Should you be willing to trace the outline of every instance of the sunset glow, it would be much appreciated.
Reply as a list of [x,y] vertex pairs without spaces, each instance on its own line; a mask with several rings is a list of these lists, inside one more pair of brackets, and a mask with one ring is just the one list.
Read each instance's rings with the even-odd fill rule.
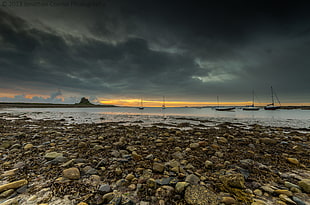
[[[184,101],[166,101],[165,104],[166,107],[192,107],[213,106],[219,106],[217,105],[224,106],[245,106],[250,105],[253,103],[251,102],[220,102],[219,104],[216,102],[204,102]],[[102,104],[121,106],[139,107],[141,103],[141,99],[112,99],[108,100],[100,100],[99,102]],[[143,100],[143,106],[146,107],[162,107],[163,103],[162,101],[154,100]],[[302,106],[300,105],[306,106],[310,106],[310,103],[299,104],[297,103],[284,103],[281,105],[286,106]],[[257,103],[254,105],[259,106],[264,106],[269,103],[265,102],[267,103]]]

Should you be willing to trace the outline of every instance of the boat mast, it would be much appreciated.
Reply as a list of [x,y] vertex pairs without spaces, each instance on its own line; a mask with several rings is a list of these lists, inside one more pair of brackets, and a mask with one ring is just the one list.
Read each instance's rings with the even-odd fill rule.
[[271,91],[272,101],[272,105],[274,105],[274,102],[273,89],[271,85]]
[[252,90],[252,107],[254,107],[254,90]]

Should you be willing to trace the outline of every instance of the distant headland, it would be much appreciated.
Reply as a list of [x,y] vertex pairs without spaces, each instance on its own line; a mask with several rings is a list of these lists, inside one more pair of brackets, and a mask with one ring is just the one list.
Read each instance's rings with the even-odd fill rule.
[[15,102],[0,102],[0,108],[76,108],[85,107],[83,108],[90,107],[118,107],[114,105],[91,104],[87,98],[83,97],[82,97],[79,103],[71,104],[63,104],[45,103],[33,103]]

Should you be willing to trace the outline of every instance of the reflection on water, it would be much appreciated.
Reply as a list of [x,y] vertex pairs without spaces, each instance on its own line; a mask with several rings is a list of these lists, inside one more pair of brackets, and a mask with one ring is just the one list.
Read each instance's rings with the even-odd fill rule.
[[[254,111],[244,111],[240,109],[236,109],[233,111],[217,111],[211,108],[203,108],[199,109],[195,108],[168,108],[164,109],[158,108],[145,108],[143,111],[136,108],[18,108],[12,109],[5,109],[0,111],[0,113],[11,113],[25,116],[34,119],[64,119],[69,123],[90,123],[113,122],[122,122],[125,124],[139,124],[145,126],[149,126],[160,123],[175,125],[189,121],[192,124],[202,124],[206,126],[212,126],[224,122],[230,122],[248,124],[258,124],[270,126],[301,128],[310,128],[310,110],[282,110],[268,111],[264,110]],[[203,121],[191,120],[193,118],[202,120]]]

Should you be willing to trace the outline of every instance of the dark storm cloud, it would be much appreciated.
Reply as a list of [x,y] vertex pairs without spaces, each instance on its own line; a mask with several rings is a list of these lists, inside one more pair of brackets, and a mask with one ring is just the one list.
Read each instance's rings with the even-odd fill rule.
[[[0,11],[0,59],[1,67],[0,72],[3,86],[10,87],[6,85],[14,80],[26,85],[56,88],[95,95],[122,94],[129,96],[186,96],[198,99],[209,100],[217,95],[224,95],[231,100],[239,99],[243,96],[254,88],[261,93],[268,93],[269,86],[273,85],[284,94],[286,98],[298,98],[310,101],[308,91],[310,87],[306,78],[310,73],[309,69],[310,61],[307,56],[310,50],[310,21],[308,11],[309,7],[308,3],[293,2],[259,1],[164,1],[134,0],[128,1],[114,0],[105,2],[104,7],[88,8],[44,8],[38,12],[37,22],[32,20],[37,16],[31,15],[30,10],[17,10],[12,13]],[[52,16],[53,12],[62,15],[63,19]]]
[[87,39],[79,40],[73,38],[71,43],[65,41],[66,37],[57,34],[39,30],[31,27],[24,20],[1,11],[4,20],[1,21],[1,36],[4,47],[0,50],[1,54],[1,76],[5,76],[2,83],[7,84],[9,80],[13,79],[18,82],[32,82],[44,87],[56,86],[65,89],[70,89],[75,91],[99,93],[123,93],[142,94],[146,90],[153,92],[160,92],[163,87],[174,89],[178,89],[181,85],[186,92],[185,85],[193,85],[191,76],[197,72],[203,72],[193,63],[193,59],[180,55],[175,55],[157,51],[153,51],[148,47],[148,43],[143,39],[135,38],[130,38],[115,45],[92,39]]

